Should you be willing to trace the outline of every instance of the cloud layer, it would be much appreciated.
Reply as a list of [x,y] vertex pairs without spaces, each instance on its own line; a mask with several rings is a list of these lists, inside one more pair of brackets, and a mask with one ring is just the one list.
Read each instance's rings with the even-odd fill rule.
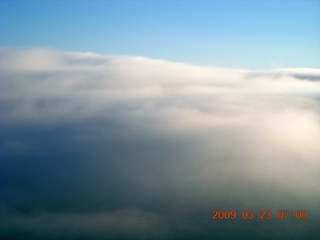
[[[320,234],[318,228],[320,197],[320,81],[320,69],[277,69],[266,71],[256,71],[197,66],[139,57],[104,56],[93,53],[70,53],[41,48],[25,50],[0,49],[0,116],[1,121],[0,200],[0,237],[44,239],[78,238],[105,239],[256,239],[292,239],[302,237],[311,239]],[[254,209],[257,213],[262,209],[288,209],[292,210],[305,209],[309,211],[309,220],[278,220],[275,215],[271,221],[211,220],[213,209]]]

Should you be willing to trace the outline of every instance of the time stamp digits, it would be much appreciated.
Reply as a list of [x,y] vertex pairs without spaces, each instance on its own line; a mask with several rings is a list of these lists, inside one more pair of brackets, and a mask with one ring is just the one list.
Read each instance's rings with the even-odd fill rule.
[[309,214],[306,210],[297,210],[293,211],[287,210],[279,210],[275,212],[273,212],[270,210],[259,210],[261,211],[245,210],[240,211],[232,210],[213,210],[212,213],[212,219],[215,220],[229,219],[233,220],[235,219],[252,220],[254,219],[269,220],[273,218],[276,218],[280,220],[287,219],[291,218],[299,220],[305,220],[307,219]]

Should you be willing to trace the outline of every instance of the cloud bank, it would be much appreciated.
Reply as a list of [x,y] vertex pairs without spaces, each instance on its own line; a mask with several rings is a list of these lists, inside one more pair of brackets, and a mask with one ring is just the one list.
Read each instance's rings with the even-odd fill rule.
[[[320,69],[277,69],[265,71],[256,71],[198,66],[139,57],[120,56],[104,56],[93,53],[61,52],[45,48],[23,50],[0,49],[0,117],[1,121],[0,192],[0,237],[11,239],[218,239],[311,239],[320,235],[318,224],[320,216]],[[254,209],[257,213],[262,209],[272,209],[276,215],[277,209],[288,209],[292,211],[306,209],[309,213],[308,220],[297,220],[293,218],[279,221],[275,215],[272,220],[211,220],[213,209],[234,209],[240,212],[245,209]]]

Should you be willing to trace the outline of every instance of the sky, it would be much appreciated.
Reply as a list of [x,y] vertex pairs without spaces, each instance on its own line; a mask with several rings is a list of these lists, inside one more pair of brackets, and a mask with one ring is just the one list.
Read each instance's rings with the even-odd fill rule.
[[102,54],[140,56],[176,61],[225,67],[240,67],[260,69],[268,69],[276,67],[320,67],[320,2],[316,0],[302,0],[258,1],[246,0],[208,1],[204,0],[196,1],[181,0],[171,1],[127,1],[123,0],[117,1],[58,1],[0,0],[0,46],[7,47],[19,47],[23,48],[43,46],[68,51],[97,52]]
[[[318,239],[320,235],[319,223],[320,217],[320,99],[319,36],[319,1],[89,1],[0,1],[0,239],[94,239],[148,240],[239,239]],[[237,212],[237,219],[213,219],[213,210],[233,210]],[[242,214],[249,210],[255,211],[255,218],[244,220]],[[278,210],[289,210],[288,219],[278,219]],[[272,210],[272,219],[260,218],[261,212]],[[306,219],[297,219],[295,213],[307,211]]]

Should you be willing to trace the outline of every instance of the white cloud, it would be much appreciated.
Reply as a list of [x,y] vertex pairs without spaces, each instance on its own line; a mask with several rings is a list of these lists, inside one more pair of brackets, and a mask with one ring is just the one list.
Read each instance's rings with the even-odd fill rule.
[[[121,187],[125,193],[115,192],[114,197],[117,201],[127,203],[117,207],[125,210],[128,204],[138,205],[141,209],[145,204],[152,212],[161,209],[178,214],[178,206],[194,213],[194,209],[187,207],[198,205],[200,209],[211,208],[234,202],[239,207],[244,206],[260,208],[266,206],[275,208],[286,207],[305,207],[315,211],[320,195],[320,179],[318,175],[320,167],[320,128],[319,81],[320,73],[318,69],[278,69],[262,72],[258,72],[242,69],[226,69],[211,67],[204,67],[138,57],[103,56],[92,53],[67,53],[46,49],[2,50],[0,69],[1,120],[6,127],[2,140],[2,151],[6,157],[23,148],[22,155],[35,148],[45,156],[59,151],[66,159],[77,152],[91,160],[76,159],[76,164],[86,166],[85,170],[94,173],[86,183],[80,170],[81,184],[98,183],[95,187],[83,189],[99,199],[110,199],[100,182],[106,183],[111,189]],[[38,128],[46,129],[48,135],[40,135]],[[14,129],[18,129],[27,137],[20,137]],[[127,193],[131,197],[130,204],[124,200]],[[152,205],[156,198],[158,206]],[[40,136],[44,143],[38,142]]]

